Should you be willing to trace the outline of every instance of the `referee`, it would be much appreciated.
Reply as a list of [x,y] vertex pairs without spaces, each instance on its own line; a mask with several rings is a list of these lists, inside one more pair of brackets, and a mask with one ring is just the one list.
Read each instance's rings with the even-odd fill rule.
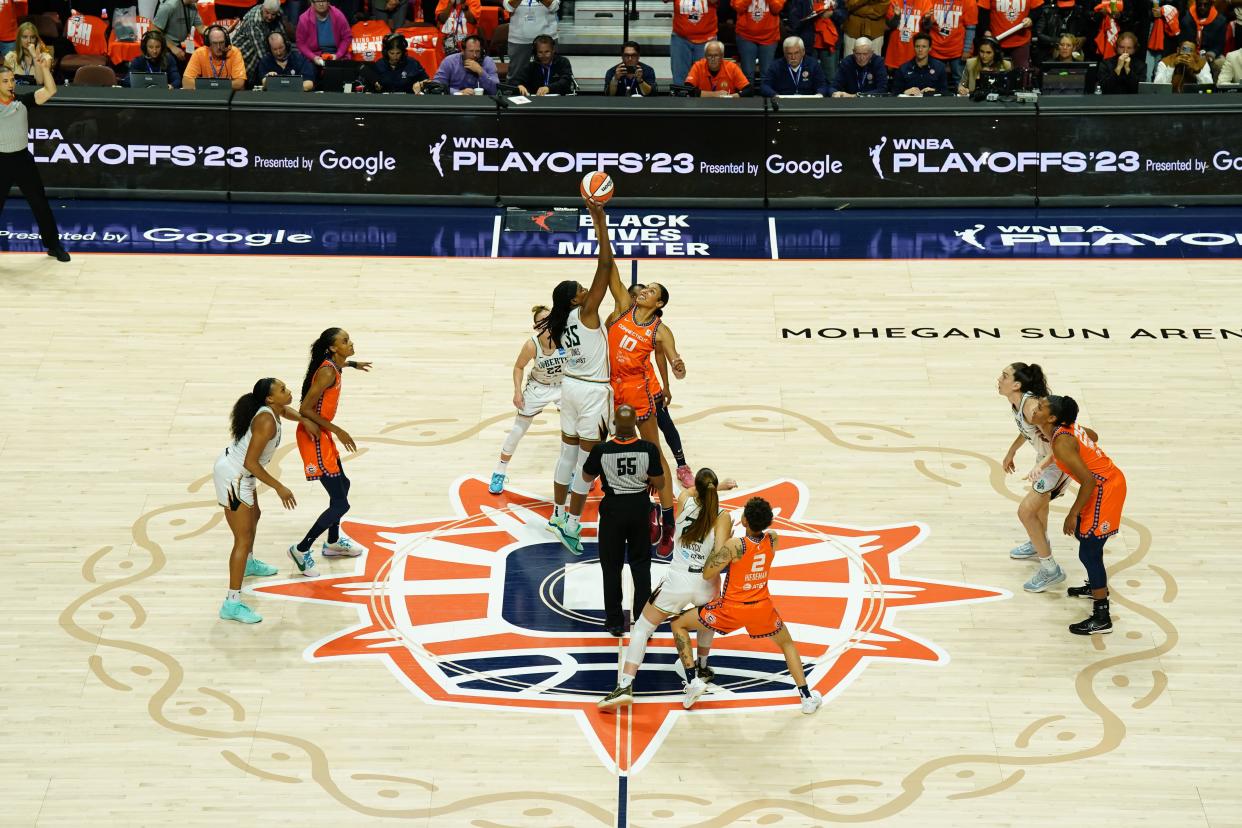
[[651,593],[650,570],[651,559],[649,486],[659,487],[663,481],[662,467],[656,444],[638,438],[635,409],[623,404],[615,412],[615,437],[592,448],[583,468],[583,479],[589,485],[601,475],[604,494],[599,509],[598,546],[603,582],[606,627],[610,634],[619,637],[624,633],[621,578],[627,550],[634,589],[634,606],[632,618],[638,618]]
[[47,199],[38,169],[28,147],[28,108],[34,105],[42,105],[58,92],[51,71],[51,56],[39,53],[35,44],[26,46],[34,60],[36,80],[42,83],[42,88],[15,97],[15,73],[8,66],[0,66],[0,212],[1,214],[10,189],[15,183],[28,202],[38,224],[42,240],[48,255],[62,262],[70,262],[70,256],[61,245],[58,228]]

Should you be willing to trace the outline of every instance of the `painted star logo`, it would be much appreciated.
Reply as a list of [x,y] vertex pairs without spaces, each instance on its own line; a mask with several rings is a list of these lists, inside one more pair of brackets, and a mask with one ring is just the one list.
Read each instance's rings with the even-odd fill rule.
[[[681,708],[682,683],[667,626],[654,635],[635,685],[635,704],[616,713],[600,713],[595,702],[614,687],[621,654],[618,643],[603,627],[602,586],[595,551],[596,505],[589,502],[583,521],[584,557],[571,558],[544,528],[552,508],[546,501],[514,491],[490,496],[485,480],[465,477],[453,487],[456,517],[389,525],[349,523],[348,533],[371,549],[348,575],[259,586],[252,591],[266,596],[355,606],[360,623],[306,649],[307,660],[374,658],[388,666],[403,684],[427,703],[573,715],[605,766],[622,774],[640,771],[681,716],[772,710],[792,715],[799,704],[780,652],[769,643],[739,633],[715,638],[711,652],[715,684],[690,713]],[[944,651],[895,627],[896,614],[905,609],[1008,598],[1003,590],[900,577],[899,558],[919,545],[928,532],[920,523],[861,528],[804,519],[807,490],[797,481],[779,480],[757,489],[732,493],[721,505],[738,511],[750,496],[764,496],[773,506],[781,541],[768,583],[778,610],[799,645],[809,682],[829,702],[875,659],[942,664],[949,660]],[[651,581],[658,584],[664,564],[654,561]]]

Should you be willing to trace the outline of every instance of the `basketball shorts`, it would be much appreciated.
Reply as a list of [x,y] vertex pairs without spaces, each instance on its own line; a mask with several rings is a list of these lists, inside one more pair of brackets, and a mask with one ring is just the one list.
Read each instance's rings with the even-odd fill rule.
[[340,456],[331,434],[325,430],[321,430],[318,438],[312,438],[300,423],[296,431],[296,439],[306,478],[309,482],[324,477],[334,477],[341,474]]
[[762,638],[774,636],[782,629],[783,623],[771,599],[765,599],[751,603],[744,603],[717,599],[699,609],[699,618],[703,625],[722,635],[727,635],[744,627],[751,638]]
[[614,410],[622,405],[629,405],[634,408],[638,421],[643,421],[654,414],[656,397],[653,388],[658,388],[658,384],[653,384],[645,374],[638,376],[630,376],[614,377],[611,381],[613,393],[613,404]]
[[256,502],[256,478],[225,453],[222,453],[213,466],[213,480],[218,504],[231,511],[236,511],[241,503],[253,508]]
[[549,405],[561,405],[561,385],[549,385],[537,382],[528,382],[523,390],[523,397],[524,407],[517,412],[523,417],[533,417],[539,414]]
[[718,596],[718,578],[710,581],[704,581],[700,574],[671,568],[660,585],[653,593],[649,602],[659,610],[670,615],[678,614],[688,606],[701,607],[713,601]]
[[581,380],[566,376],[562,381],[560,409],[561,429],[564,434],[594,441],[602,440],[607,436],[612,413],[612,390],[609,382],[596,382]]
[[1115,475],[1105,478],[1097,476],[1097,488],[1091,499],[1079,514],[1076,536],[1080,539],[1089,537],[1108,538],[1120,530],[1122,513],[1127,490],[1125,477],[1118,471]]
[[1063,494],[1069,480],[1068,476],[1053,463],[1046,468],[1041,475],[1033,484],[1033,490],[1039,494],[1049,494],[1051,499],[1055,499]]

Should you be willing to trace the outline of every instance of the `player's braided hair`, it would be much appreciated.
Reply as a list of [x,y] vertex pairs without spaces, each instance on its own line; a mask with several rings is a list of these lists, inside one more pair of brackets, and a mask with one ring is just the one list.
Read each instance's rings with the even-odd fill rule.
[[562,347],[561,336],[567,323],[568,317],[573,308],[573,301],[579,291],[579,284],[573,280],[567,280],[558,284],[553,291],[553,305],[548,316],[534,326],[539,333],[547,332],[556,348]]
[[309,364],[302,385],[301,396],[303,400],[309,391],[315,373],[325,360],[331,358],[331,348],[342,329],[337,327],[332,327],[323,331],[311,346]]
[[277,379],[269,377],[258,380],[255,384],[252,391],[241,396],[233,406],[230,417],[230,429],[234,440],[240,440],[245,434],[254,416],[265,403]]

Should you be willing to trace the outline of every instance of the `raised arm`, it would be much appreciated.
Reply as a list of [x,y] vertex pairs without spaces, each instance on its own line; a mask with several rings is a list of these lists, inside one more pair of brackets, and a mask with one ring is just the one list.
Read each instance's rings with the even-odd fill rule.
[[[599,246],[599,253],[596,272],[579,316],[587,326],[597,328],[599,324],[599,307],[606,291],[611,289],[618,308],[622,313],[633,304],[626,290],[621,286],[620,277],[617,270],[608,234],[606,217],[601,204],[588,200],[587,207],[592,219]],[[624,295],[624,308],[617,291]]]
[[[57,90],[51,69],[52,61],[52,56],[45,53],[39,52],[33,55],[36,74],[36,79],[41,81],[42,87],[35,92],[34,100],[37,105],[41,105],[45,103],[56,94]],[[33,51],[36,47],[28,47]]]

